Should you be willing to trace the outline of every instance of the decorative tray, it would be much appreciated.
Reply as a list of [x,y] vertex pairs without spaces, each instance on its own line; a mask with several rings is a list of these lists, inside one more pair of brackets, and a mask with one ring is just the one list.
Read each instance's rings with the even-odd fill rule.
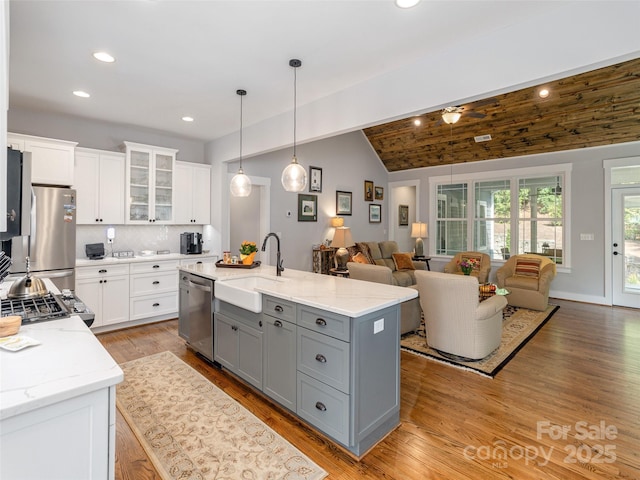
[[225,268],[234,268],[251,269],[260,266],[261,262],[262,261],[255,261],[251,264],[250,265],[238,264],[227,264],[222,261],[224,260],[218,260],[215,264],[216,267]]

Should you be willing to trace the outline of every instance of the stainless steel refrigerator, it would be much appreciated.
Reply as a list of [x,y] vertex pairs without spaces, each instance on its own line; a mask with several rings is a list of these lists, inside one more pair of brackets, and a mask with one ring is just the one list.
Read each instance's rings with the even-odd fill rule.
[[[15,274],[26,273],[26,256],[30,261],[30,271],[35,275],[41,278],[50,278],[59,289],[66,289],[75,290],[76,209],[76,190],[62,187],[32,186],[30,221],[30,236],[14,236],[9,242],[3,242],[3,250],[10,255],[13,263],[10,273]],[[30,214],[23,211],[23,215]]]

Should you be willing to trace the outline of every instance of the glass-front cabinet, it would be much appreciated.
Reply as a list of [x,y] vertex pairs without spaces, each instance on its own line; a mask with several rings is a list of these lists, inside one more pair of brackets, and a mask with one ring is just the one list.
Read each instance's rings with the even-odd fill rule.
[[175,165],[177,150],[128,142],[124,142],[127,166],[126,180],[127,182],[126,223],[133,224],[160,223],[172,223],[174,219],[174,201]]

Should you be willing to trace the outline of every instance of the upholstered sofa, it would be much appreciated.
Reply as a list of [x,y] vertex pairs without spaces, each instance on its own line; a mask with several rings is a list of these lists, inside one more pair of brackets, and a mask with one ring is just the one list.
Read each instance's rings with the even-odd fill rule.
[[[391,269],[392,280],[391,284],[406,287],[416,284],[414,270],[427,270],[426,262],[412,261],[410,253],[400,252],[396,241],[383,241],[381,242],[361,242],[350,248],[350,255],[349,262],[361,263],[365,266],[383,266]],[[376,270],[371,268],[371,275],[376,276]]]
[[[357,263],[348,261],[347,266],[350,278],[356,280],[361,280],[391,285],[397,285],[394,280],[391,269],[387,266]],[[422,312],[418,297],[401,303],[401,312],[400,333],[403,334],[417,330],[420,325]],[[417,289],[416,285],[412,285],[407,287]]]

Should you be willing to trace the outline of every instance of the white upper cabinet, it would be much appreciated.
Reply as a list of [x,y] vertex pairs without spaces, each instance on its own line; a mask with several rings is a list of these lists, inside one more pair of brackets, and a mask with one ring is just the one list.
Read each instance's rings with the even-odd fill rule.
[[131,224],[165,223],[167,224],[174,223],[175,173],[175,167],[177,150],[128,142],[124,142],[126,157],[126,165],[125,222]]
[[124,224],[125,182],[125,155],[121,153],[81,148],[77,148],[75,154],[75,176],[74,187],[77,192],[77,224]]
[[196,224],[205,225],[210,223],[210,219],[211,207],[210,203],[211,191],[211,167],[207,165],[184,162],[176,162],[175,191],[176,189],[175,202],[175,224]]
[[32,162],[32,183],[37,184],[66,186],[74,185],[74,155],[77,142],[73,142],[18,134],[10,133],[7,136],[7,143],[11,148],[25,152],[31,152]]

